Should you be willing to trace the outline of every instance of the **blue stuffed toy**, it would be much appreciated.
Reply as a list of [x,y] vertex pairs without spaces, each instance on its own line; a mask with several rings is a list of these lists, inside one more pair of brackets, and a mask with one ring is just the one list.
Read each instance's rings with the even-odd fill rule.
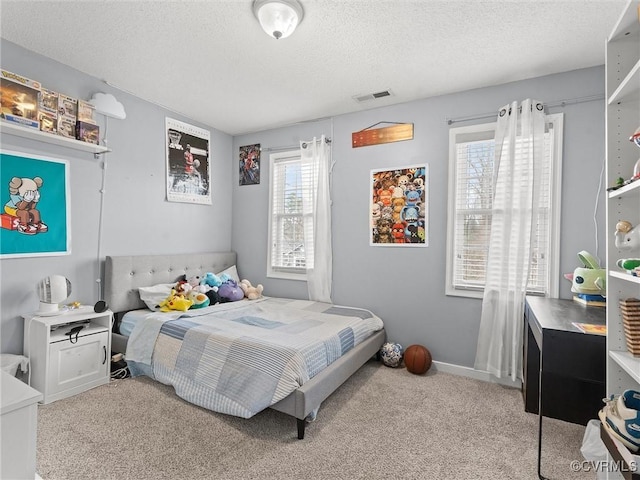
[[201,286],[202,285],[208,285],[209,287],[216,288],[220,286],[224,283],[224,280],[220,277],[212,273],[208,272],[203,277],[200,281]]

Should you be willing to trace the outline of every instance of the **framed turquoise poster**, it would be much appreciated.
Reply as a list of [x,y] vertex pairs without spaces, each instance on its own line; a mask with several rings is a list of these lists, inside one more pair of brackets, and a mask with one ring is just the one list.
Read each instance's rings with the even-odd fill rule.
[[53,256],[70,254],[71,241],[68,161],[59,159],[42,157],[29,154],[0,150],[0,200],[3,206],[0,216],[1,223],[0,234],[0,256],[4,258],[14,257]]

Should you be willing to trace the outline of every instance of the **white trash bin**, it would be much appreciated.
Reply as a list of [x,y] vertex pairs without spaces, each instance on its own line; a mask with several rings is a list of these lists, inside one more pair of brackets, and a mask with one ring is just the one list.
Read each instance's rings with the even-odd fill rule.
[[27,372],[28,365],[29,361],[27,357],[21,355],[9,354],[0,354],[0,368],[4,371],[8,373],[12,376],[16,376],[18,368],[19,367],[22,372]]
[[606,462],[608,453],[607,449],[600,436],[600,420],[590,420],[586,427],[581,448],[581,452],[586,461],[592,462],[593,468],[595,471],[595,478],[598,480],[611,480],[624,479],[620,472],[609,468]]

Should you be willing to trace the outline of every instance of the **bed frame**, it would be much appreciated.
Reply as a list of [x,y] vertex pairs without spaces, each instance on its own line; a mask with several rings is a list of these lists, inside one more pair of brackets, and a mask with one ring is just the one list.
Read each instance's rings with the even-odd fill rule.
[[[220,272],[236,263],[236,252],[214,252],[212,253],[164,255],[107,256],[105,264],[105,300],[118,319],[127,311],[146,308],[138,293],[138,288],[163,283],[171,283],[184,274],[189,277],[210,272]],[[341,357],[288,396],[270,407],[296,418],[298,439],[303,439],[308,416],[313,411],[343,383],[371,358],[377,355],[386,338],[385,329],[377,332]],[[115,332],[112,339],[112,350],[117,353],[126,353],[127,337]]]

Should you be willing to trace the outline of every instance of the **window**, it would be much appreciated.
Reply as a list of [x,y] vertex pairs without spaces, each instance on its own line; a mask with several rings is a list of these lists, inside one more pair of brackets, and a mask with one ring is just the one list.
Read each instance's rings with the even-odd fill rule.
[[313,244],[309,245],[313,237],[312,233],[305,236],[304,228],[313,229],[313,219],[310,209],[303,209],[303,197],[308,194],[311,180],[310,172],[302,165],[300,151],[296,151],[276,153],[270,155],[270,199],[269,244],[267,276],[288,279],[306,280],[306,269],[313,266]]
[[[488,251],[493,193],[495,123],[452,128],[450,132],[448,221],[446,294],[459,296],[482,297],[485,278],[485,267]],[[547,123],[545,131],[545,152],[543,168],[543,181],[538,216],[532,240],[532,254],[528,285],[528,294],[558,296],[560,190],[563,114],[547,115]]]

